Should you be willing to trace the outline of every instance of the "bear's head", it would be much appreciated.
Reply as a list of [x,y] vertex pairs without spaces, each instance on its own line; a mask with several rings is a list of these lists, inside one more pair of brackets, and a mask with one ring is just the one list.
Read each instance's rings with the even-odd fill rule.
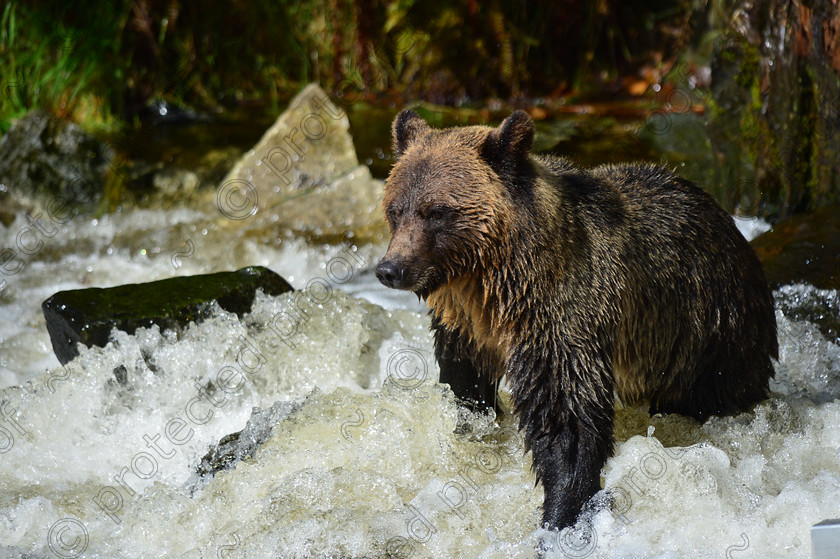
[[534,131],[533,122],[524,111],[515,111],[497,128],[471,126],[436,130],[429,127],[423,119],[411,110],[403,110],[393,123],[394,152],[398,158],[386,182],[383,206],[392,237],[386,254],[377,266],[376,275],[386,287],[412,291],[424,298],[449,281],[466,274],[479,272],[505,259],[505,250],[511,250],[511,233],[530,206],[522,199],[531,195],[534,182],[534,168],[529,157]]

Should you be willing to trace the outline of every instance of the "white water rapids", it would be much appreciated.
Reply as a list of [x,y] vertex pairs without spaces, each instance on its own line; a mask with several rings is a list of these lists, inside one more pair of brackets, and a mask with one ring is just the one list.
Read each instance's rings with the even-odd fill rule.
[[[637,409],[618,409],[616,453],[603,471],[605,487],[577,529],[558,534],[538,528],[542,498],[510,414],[497,419],[460,413],[449,390],[438,384],[427,317],[416,303],[379,287],[369,274],[384,246],[311,246],[296,240],[270,241],[197,209],[132,210],[95,219],[78,217],[55,228],[0,293],[0,557],[482,557],[534,557],[542,547],[548,557],[728,559],[810,557],[810,525],[840,515],[840,349],[810,323],[777,313],[781,350],[772,397],[749,413],[699,424],[679,416],[651,418]],[[302,290],[277,297],[259,296],[250,314],[241,319],[223,311],[181,333],[140,330],[134,335],[116,332],[107,348],[90,348],[63,368],[53,356],[39,303],[58,290],[131,283],[258,264],[268,266]],[[194,472],[202,457],[225,436],[244,429],[255,408],[272,409],[270,426],[265,414],[257,414],[250,427],[273,427],[270,437],[231,469],[201,481]],[[838,293],[791,285],[777,294],[791,299],[819,297],[837,309]],[[9,227],[0,227],[0,246],[12,246],[29,221],[21,214]],[[338,257],[351,264],[352,275],[337,276],[330,264]]]

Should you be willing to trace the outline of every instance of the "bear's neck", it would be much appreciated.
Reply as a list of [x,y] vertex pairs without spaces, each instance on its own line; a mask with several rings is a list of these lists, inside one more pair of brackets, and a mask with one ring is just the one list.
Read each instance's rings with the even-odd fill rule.
[[468,274],[453,279],[430,294],[426,300],[432,312],[439,323],[452,330],[460,332],[476,349],[487,353],[495,358],[502,359],[507,353],[511,341],[503,319],[503,308],[494,292],[486,287],[481,278],[474,274]]

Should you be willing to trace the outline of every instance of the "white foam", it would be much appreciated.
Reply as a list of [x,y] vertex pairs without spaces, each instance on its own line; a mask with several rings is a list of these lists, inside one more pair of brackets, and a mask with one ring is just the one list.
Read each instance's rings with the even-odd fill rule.
[[[548,557],[773,558],[809,556],[809,525],[836,515],[840,492],[840,349],[793,308],[818,302],[832,310],[838,294],[795,285],[776,294],[785,311],[777,313],[781,348],[773,397],[749,413],[699,424],[678,416],[650,418],[639,410],[623,409],[618,415],[616,452],[603,471],[605,485],[578,527],[560,534],[538,528],[542,496],[510,414],[500,420],[458,412],[450,392],[438,385],[428,318],[421,309],[384,309],[342,291],[381,301],[371,271],[384,247],[356,247],[356,274],[347,283],[311,281],[328,277],[329,264],[344,248],[268,239],[247,227],[233,228],[202,212],[131,212],[67,225],[65,238],[54,237],[1,291],[0,380],[31,382],[0,391],[0,547],[0,556],[183,557],[298,556],[385,557],[534,557],[536,547],[546,548]],[[241,319],[224,312],[179,334],[141,328],[135,335],[115,332],[108,347],[87,349],[64,369],[52,360],[39,305],[53,290],[151,280],[173,275],[235,269],[248,264],[267,264],[305,290],[276,297],[259,296],[251,313]],[[194,470],[211,445],[244,427],[255,407],[267,410],[276,402],[297,402],[258,449],[196,491]],[[14,243],[17,222],[0,232],[1,243]],[[184,250],[191,239],[194,253],[172,264],[173,253]],[[469,427],[456,435],[459,420]]]
[[[214,211],[208,213],[179,208],[166,211],[136,210],[107,215],[95,220],[77,217],[63,225],[42,226],[53,236],[25,237],[24,248],[35,245],[37,238],[42,241],[41,248],[31,256],[15,247],[20,230],[31,226],[21,213],[9,227],[0,226],[0,247],[11,247],[19,259],[20,270],[11,276],[0,275],[6,283],[0,294],[0,388],[22,383],[59,365],[53,354],[40,306],[43,300],[60,290],[102,287],[150,281],[171,277],[233,270],[252,265],[266,266],[284,277],[297,289],[303,289],[308,282],[324,280],[387,308],[422,310],[413,295],[388,290],[374,280],[372,270],[386,247],[369,245],[311,246],[299,240],[273,238],[262,221],[240,223],[236,228]],[[343,280],[343,265],[326,268],[341,258],[352,267],[353,275],[345,281],[334,281],[333,276]]]
[[749,241],[750,241],[773,228],[769,223],[762,219],[757,217],[748,217],[732,216],[736,226],[744,237]]

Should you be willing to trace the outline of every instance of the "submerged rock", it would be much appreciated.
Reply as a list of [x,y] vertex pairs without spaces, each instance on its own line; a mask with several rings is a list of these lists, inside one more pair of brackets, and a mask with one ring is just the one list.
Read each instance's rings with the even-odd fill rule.
[[840,289],[840,207],[828,207],[812,213],[794,216],[779,223],[771,230],[753,240],[752,245],[763,265],[770,284],[774,289],[784,285],[805,282],[821,289]]
[[217,472],[231,470],[243,459],[253,456],[259,448],[272,434],[275,424],[285,419],[299,410],[302,405],[302,401],[278,401],[267,409],[254,408],[251,417],[242,431],[230,434],[222,438],[217,445],[212,446],[196,468],[196,474],[187,484],[191,492],[195,492],[209,483]]
[[349,121],[345,112],[334,104],[320,87],[311,83],[291,101],[289,107],[263,136],[261,140],[238,161],[223,180],[216,194],[216,204],[222,215],[234,221],[246,219],[255,214],[277,233],[285,232],[303,236],[317,242],[335,242],[351,236],[358,242],[382,239],[385,233],[384,221],[379,210],[383,189],[382,181],[373,179],[367,166],[359,164],[349,129]]
[[16,214],[25,209],[20,204],[5,191],[0,187],[0,223],[5,227],[9,227],[14,221]]
[[[173,158],[172,153],[155,154],[148,160],[148,154],[142,153],[130,159],[126,158],[120,172],[125,182],[125,187],[117,197],[121,204],[138,205],[155,208],[166,208],[176,204],[190,204],[192,199],[199,197],[203,190],[213,191],[233,164],[240,158],[241,150],[231,146],[218,149],[212,149],[199,157],[185,161],[177,159],[173,162],[167,161]],[[142,130],[114,140],[117,148],[133,156],[131,145],[146,142],[162,142],[158,137],[150,136],[148,131]]]
[[110,147],[86,134],[75,124],[40,111],[34,111],[17,121],[0,141],[0,188],[18,200],[68,205],[76,209],[93,208],[100,198],[113,153]]
[[267,269],[256,265],[233,272],[221,272],[212,274],[173,278],[141,284],[130,284],[107,288],[92,288],[59,292],[44,301],[42,307],[54,352],[61,363],[65,364],[78,355],[77,344],[105,347],[113,327],[133,335],[138,327],[149,327],[156,324],[162,329],[183,327],[192,321],[201,321],[211,315],[214,300],[223,309],[241,316],[251,310],[257,288],[270,295],[279,295],[293,289],[282,277]]
[[[781,286],[774,294],[776,307],[791,321],[803,321],[816,325],[823,337],[840,348],[840,296],[836,290],[828,290],[813,288],[803,284]],[[801,331],[795,334],[802,335]],[[785,335],[780,334],[780,339]]]

